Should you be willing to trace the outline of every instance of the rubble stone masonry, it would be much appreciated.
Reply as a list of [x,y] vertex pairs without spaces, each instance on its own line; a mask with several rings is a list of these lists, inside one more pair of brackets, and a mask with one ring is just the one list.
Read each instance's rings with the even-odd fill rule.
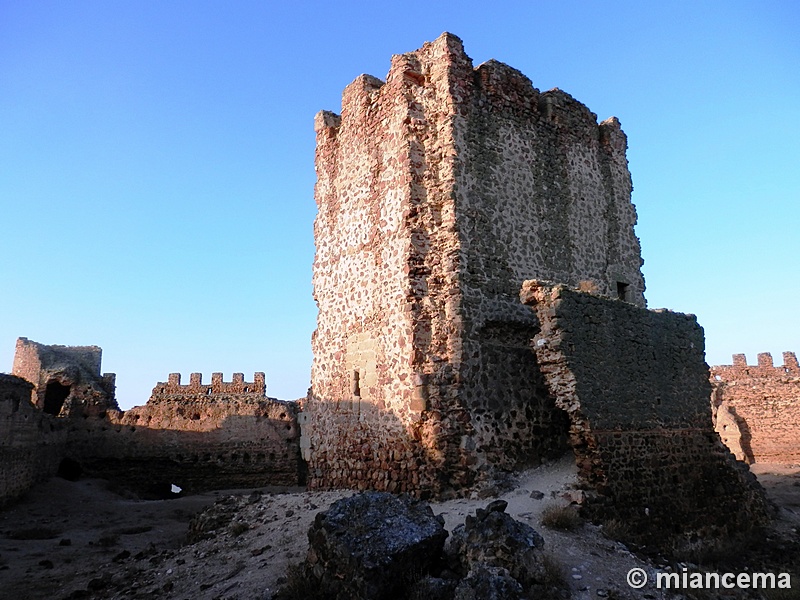
[[769,353],[758,354],[757,365],[748,365],[744,354],[733,355],[733,365],[715,366],[711,368],[711,382],[713,386],[712,406],[715,412],[716,429],[725,443],[740,459],[749,462],[800,464],[800,368],[795,352],[783,352],[783,366],[775,366]]
[[314,294],[320,312],[313,340],[312,388],[304,410],[304,447],[311,487],[349,487],[424,493],[468,485],[483,464],[509,469],[533,464],[566,449],[566,418],[554,407],[527,343],[538,327],[534,315],[519,303],[518,289],[526,278],[552,279],[645,306],[639,243],[633,229],[636,219],[626,158],[626,138],[615,118],[600,123],[587,108],[559,89],[540,93],[520,71],[493,60],[474,68],[458,37],[446,33],[415,52],[394,56],[385,82],[363,74],[344,89],[341,115],[323,111],[316,116],[317,152]]
[[156,384],[147,404],[124,412],[110,411],[105,419],[68,420],[69,443],[67,455],[91,475],[120,481],[129,487],[157,494],[175,484],[187,492],[211,489],[273,485],[298,485],[302,474],[295,403],[267,397],[264,373],[258,372],[252,382],[246,382],[242,373],[234,373],[231,382],[225,382],[221,373],[213,373],[210,383],[203,383],[201,373],[192,373],[189,384],[181,385],[181,374],[170,374],[168,381]]
[[768,510],[763,491],[745,465],[734,460],[713,429],[709,402],[708,368],[704,360],[704,335],[694,316],[663,310],[649,311],[630,304],[586,294],[558,285],[526,282],[521,293],[524,302],[534,307],[542,326],[533,343],[541,369],[557,404],[570,415],[570,440],[579,468],[579,475],[596,493],[588,508],[603,518],[614,518],[643,535],[697,534],[733,536],[767,520]]
[[16,499],[37,482],[45,480],[56,473],[64,451],[65,441],[65,432],[59,427],[56,419],[36,408],[31,401],[33,385],[19,377],[0,373],[0,507]]
[[102,349],[97,346],[77,346],[45,345],[21,337],[17,341],[12,373],[34,384],[34,404],[48,414],[64,416],[100,416],[110,409],[118,409],[115,397],[115,373],[101,374]]

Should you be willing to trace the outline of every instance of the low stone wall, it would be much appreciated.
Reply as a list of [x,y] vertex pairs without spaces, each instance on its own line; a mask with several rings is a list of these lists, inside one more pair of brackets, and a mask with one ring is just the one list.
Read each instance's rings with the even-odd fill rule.
[[65,451],[65,433],[56,419],[44,414],[31,403],[33,385],[21,378],[12,375],[0,374],[0,507],[22,495],[33,485],[55,474]]
[[714,390],[712,401],[715,417],[715,427],[721,438],[737,457],[750,463],[757,462],[792,464],[800,464],[800,369],[796,355],[792,352],[783,352],[783,366],[775,366],[769,353],[759,353],[756,365],[748,365],[744,354],[733,355],[733,365],[715,366],[711,368],[711,380]]
[[589,512],[606,519],[618,519],[643,536],[700,533],[712,535],[735,535],[767,520],[767,506],[763,491],[745,465],[734,460],[713,430],[709,402],[708,368],[704,361],[704,336],[694,316],[666,311],[650,311],[622,302],[574,291],[563,286],[530,281],[523,285],[522,300],[535,308],[542,328],[533,343],[542,371],[559,407],[567,412],[571,421],[570,436],[582,479],[597,493],[589,502]]

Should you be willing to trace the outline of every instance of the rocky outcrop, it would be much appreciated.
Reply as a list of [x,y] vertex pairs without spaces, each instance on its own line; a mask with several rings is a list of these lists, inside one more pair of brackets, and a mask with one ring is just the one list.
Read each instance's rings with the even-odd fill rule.
[[409,598],[423,598],[429,600],[516,599],[539,593],[552,584],[543,551],[544,539],[529,526],[513,519],[505,513],[506,501],[498,500],[481,509],[454,530],[453,536],[445,549],[446,532],[442,516],[435,516],[427,502],[381,492],[366,492],[334,503],[329,510],[318,514],[308,534],[310,545],[306,562],[300,569],[304,577],[313,581],[318,598],[370,600]]
[[[478,509],[475,516],[467,516],[465,524],[456,528],[448,545],[449,554],[458,562],[457,569],[472,575],[475,581],[483,581],[489,579],[509,577],[526,587],[542,582],[544,578],[543,550],[544,540],[535,530],[528,525],[514,519],[504,512],[508,503],[502,500],[495,500],[485,509]],[[501,576],[502,571],[508,574]]]
[[490,567],[480,564],[465,577],[457,586],[452,600],[521,600],[525,591],[518,581],[513,578],[507,570],[496,567]]
[[322,588],[338,599],[375,599],[399,597],[412,582],[425,574],[440,557],[447,535],[442,517],[435,516],[427,503],[403,496],[399,497],[380,492],[368,492],[336,502],[329,510],[318,514],[308,534],[310,545],[307,561],[308,574],[317,580]]

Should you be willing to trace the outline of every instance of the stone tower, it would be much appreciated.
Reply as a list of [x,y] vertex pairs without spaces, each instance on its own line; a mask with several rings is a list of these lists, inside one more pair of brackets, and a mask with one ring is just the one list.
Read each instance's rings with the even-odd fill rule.
[[316,116],[317,152],[314,294],[320,312],[313,340],[312,388],[304,409],[304,450],[311,487],[345,486],[426,493],[469,484],[482,464],[514,469],[566,450],[566,418],[549,397],[529,344],[536,333],[537,319],[518,299],[523,280],[552,280],[644,307],[644,286],[626,153],[626,137],[615,117],[598,124],[595,114],[560,89],[541,92],[518,70],[493,60],[474,68],[458,37],[447,33],[416,51],[394,56],[385,82],[364,74],[344,89],[341,116],[323,110]]

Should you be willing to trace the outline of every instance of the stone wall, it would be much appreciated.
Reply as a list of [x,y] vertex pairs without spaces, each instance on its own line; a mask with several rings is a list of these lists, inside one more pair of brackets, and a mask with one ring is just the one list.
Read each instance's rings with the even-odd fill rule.
[[748,365],[744,354],[733,355],[733,365],[716,366],[711,368],[711,380],[714,390],[711,403],[715,413],[715,428],[725,443],[740,459],[750,462],[800,464],[800,369],[796,355],[792,352],[783,352],[783,366],[775,366],[769,353],[759,353],[756,365]]
[[299,485],[303,476],[299,447],[299,432],[296,420],[296,404],[267,397],[264,373],[256,373],[252,382],[246,382],[242,373],[235,373],[231,382],[224,382],[221,373],[213,373],[210,383],[203,383],[201,374],[193,372],[188,385],[181,385],[180,374],[171,374],[168,381],[156,384],[148,404],[123,412],[109,410],[105,418],[67,419],[69,442],[67,456],[78,463],[88,475],[111,479],[136,490],[157,495],[174,484],[189,492],[211,489],[273,485]]
[[[639,244],[633,231],[636,215],[630,200],[631,183],[625,156],[626,140],[615,118],[600,124],[587,108],[559,90],[540,93],[523,74],[494,60],[474,68],[458,37],[447,33],[416,51],[394,57],[385,82],[363,74],[343,91],[341,116],[326,111],[317,115],[315,256],[313,282],[319,317],[313,340],[312,391],[305,408],[310,485],[412,489],[426,491],[470,485],[478,468],[486,464],[508,469],[529,465],[565,450],[566,421],[550,399],[527,343],[538,327],[534,316],[518,303],[518,289],[524,279],[551,278],[644,305]],[[363,456],[347,457],[346,448],[363,447]]]
[[21,337],[17,341],[12,373],[34,384],[34,404],[46,413],[53,415],[70,416],[101,416],[108,410],[118,408],[115,398],[115,374],[101,374],[102,349],[97,346],[76,346],[44,345]]
[[574,291],[562,286],[530,281],[523,286],[522,301],[534,307],[542,328],[533,342],[539,364],[558,406],[567,412],[571,421],[570,440],[579,468],[579,475],[596,493],[589,506],[592,512],[607,519],[615,518],[644,535],[685,534],[736,535],[767,519],[767,507],[763,492],[745,465],[735,460],[720,441],[713,428],[708,398],[710,388],[704,356],[704,335],[694,316],[664,310],[648,311],[631,304]]
[[0,373],[0,507],[22,495],[34,484],[55,474],[65,451],[65,432],[59,428],[55,418],[51,417],[35,407],[31,401],[33,385],[19,377]]

